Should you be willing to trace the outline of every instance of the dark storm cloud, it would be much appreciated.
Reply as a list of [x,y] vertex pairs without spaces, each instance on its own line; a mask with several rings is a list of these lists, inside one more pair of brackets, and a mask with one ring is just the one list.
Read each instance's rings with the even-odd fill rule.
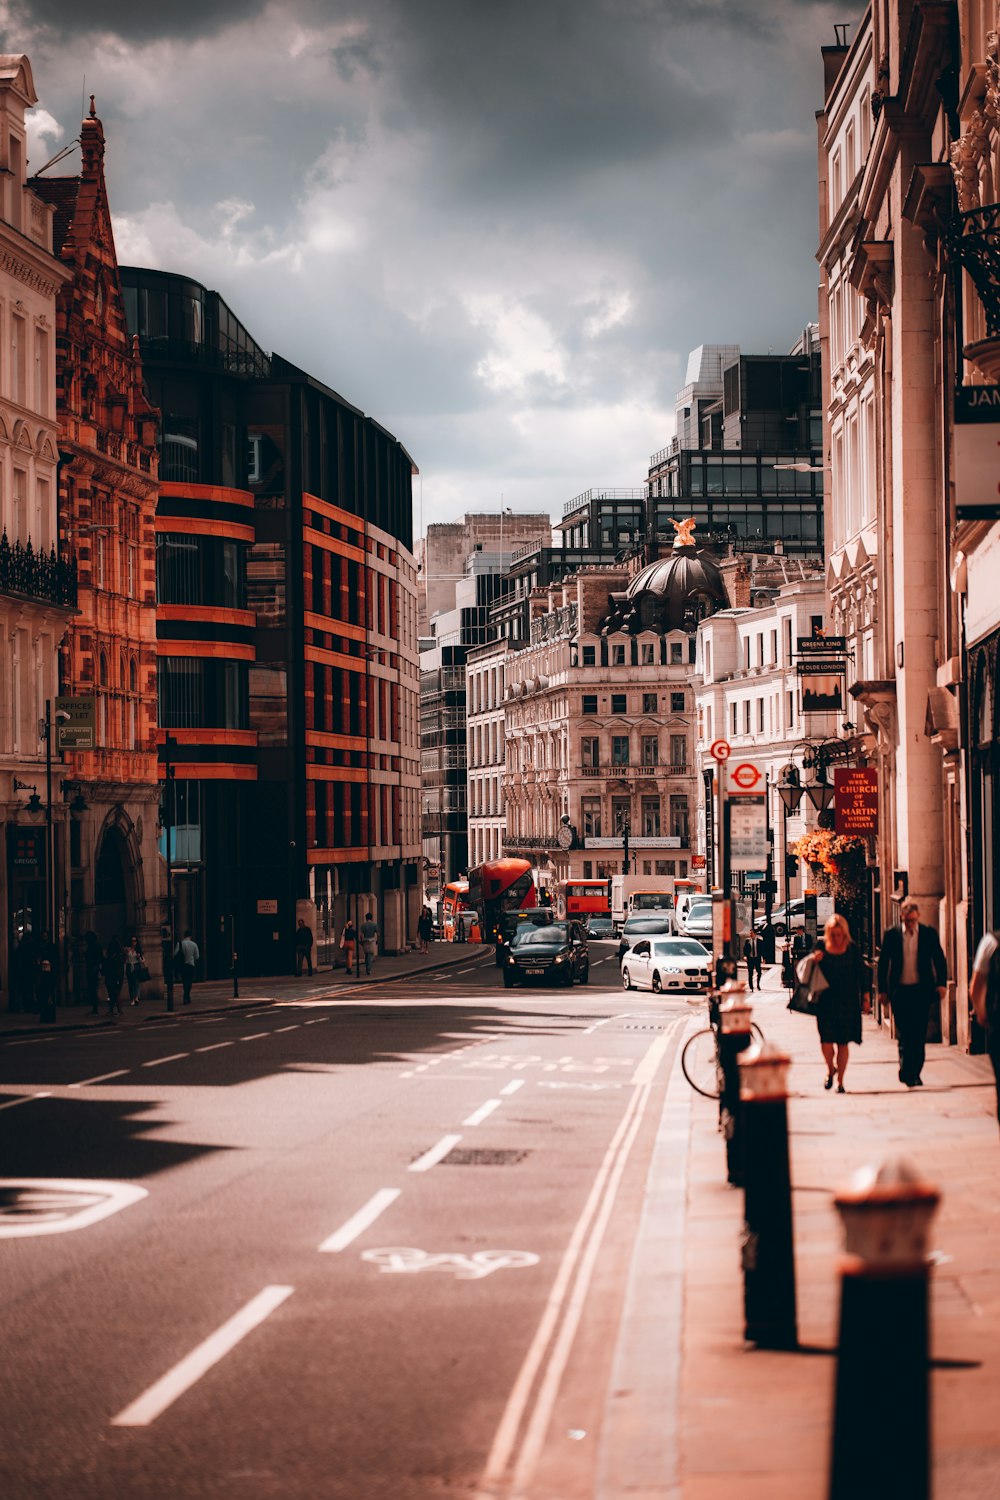
[[23,31],[40,27],[66,37],[109,33],[127,41],[146,42],[163,38],[212,35],[233,22],[250,19],[265,8],[267,0],[165,0],[161,5],[145,0],[14,0],[10,7],[13,30]]

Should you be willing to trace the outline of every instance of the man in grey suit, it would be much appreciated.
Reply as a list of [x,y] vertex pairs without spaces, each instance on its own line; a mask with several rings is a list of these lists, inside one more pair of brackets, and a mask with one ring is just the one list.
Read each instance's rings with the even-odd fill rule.
[[909,898],[901,903],[899,924],[888,929],[884,935],[878,962],[878,991],[881,1005],[890,1007],[895,1018],[899,1057],[899,1080],[909,1088],[921,1086],[930,1007],[936,995],[943,1000],[947,984],[947,966],[937,933],[934,928],[919,922],[919,903]]

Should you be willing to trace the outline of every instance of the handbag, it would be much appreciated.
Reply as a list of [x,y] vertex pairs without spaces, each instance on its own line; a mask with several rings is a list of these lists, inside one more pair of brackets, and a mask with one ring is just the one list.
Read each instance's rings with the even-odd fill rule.
[[795,968],[796,983],[788,1003],[788,1009],[799,1013],[816,1016],[821,995],[828,989],[829,985],[814,955],[806,955]]
[[150,973],[145,963],[140,963],[137,967],[137,978],[140,983],[148,981],[150,977]]

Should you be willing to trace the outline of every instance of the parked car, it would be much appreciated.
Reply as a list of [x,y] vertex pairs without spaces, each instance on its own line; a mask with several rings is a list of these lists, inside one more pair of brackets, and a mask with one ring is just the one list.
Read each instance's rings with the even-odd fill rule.
[[593,915],[587,918],[586,924],[588,937],[595,940],[602,940],[611,939],[615,936],[613,924],[611,917],[602,915]]
[[[803,898],[795,898],[786,905],[782,904],[774,907],[771,916],[771,923],[776,937],[784,937],[787,933],[803,930],[805,923],[805,904]],[[754,923],[755,928],[759,933],[766,925],[766,916],[762,915]]]
[[570,987],[576,979],[582,984],[589,980],[589,952],[584,929],[579,922],[556,922],[543,926],[525,924],[516,934],[505,952],[503,970],[505,987],[532,981],[558,983]]
[[617,955],[620,964],[626,954],[638,939],[655,935],[667,936],[672,934],[673,928],[672,920],[667,914],[642,914],[628,917],[623,927]]
[[676,991],[704,993],[710,988],[711,955],[704,945],[688,937],[657,937],[639,939],[626,955],[622,968],[623,989],[651,989],[655,992]]
[[685,918],[682,935],[698,939],[706,939],[711,940],[713,933],[713,904],[710,899],[692,901]]

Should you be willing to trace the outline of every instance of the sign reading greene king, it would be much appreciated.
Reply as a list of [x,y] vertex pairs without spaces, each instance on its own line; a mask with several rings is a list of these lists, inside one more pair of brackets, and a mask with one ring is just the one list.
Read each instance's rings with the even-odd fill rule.
[[878,773],[875,767],[835,767],[834,772],[834,785],[835,789],[834,812],[835,831],[839,834],[865,835],[878,833]]

